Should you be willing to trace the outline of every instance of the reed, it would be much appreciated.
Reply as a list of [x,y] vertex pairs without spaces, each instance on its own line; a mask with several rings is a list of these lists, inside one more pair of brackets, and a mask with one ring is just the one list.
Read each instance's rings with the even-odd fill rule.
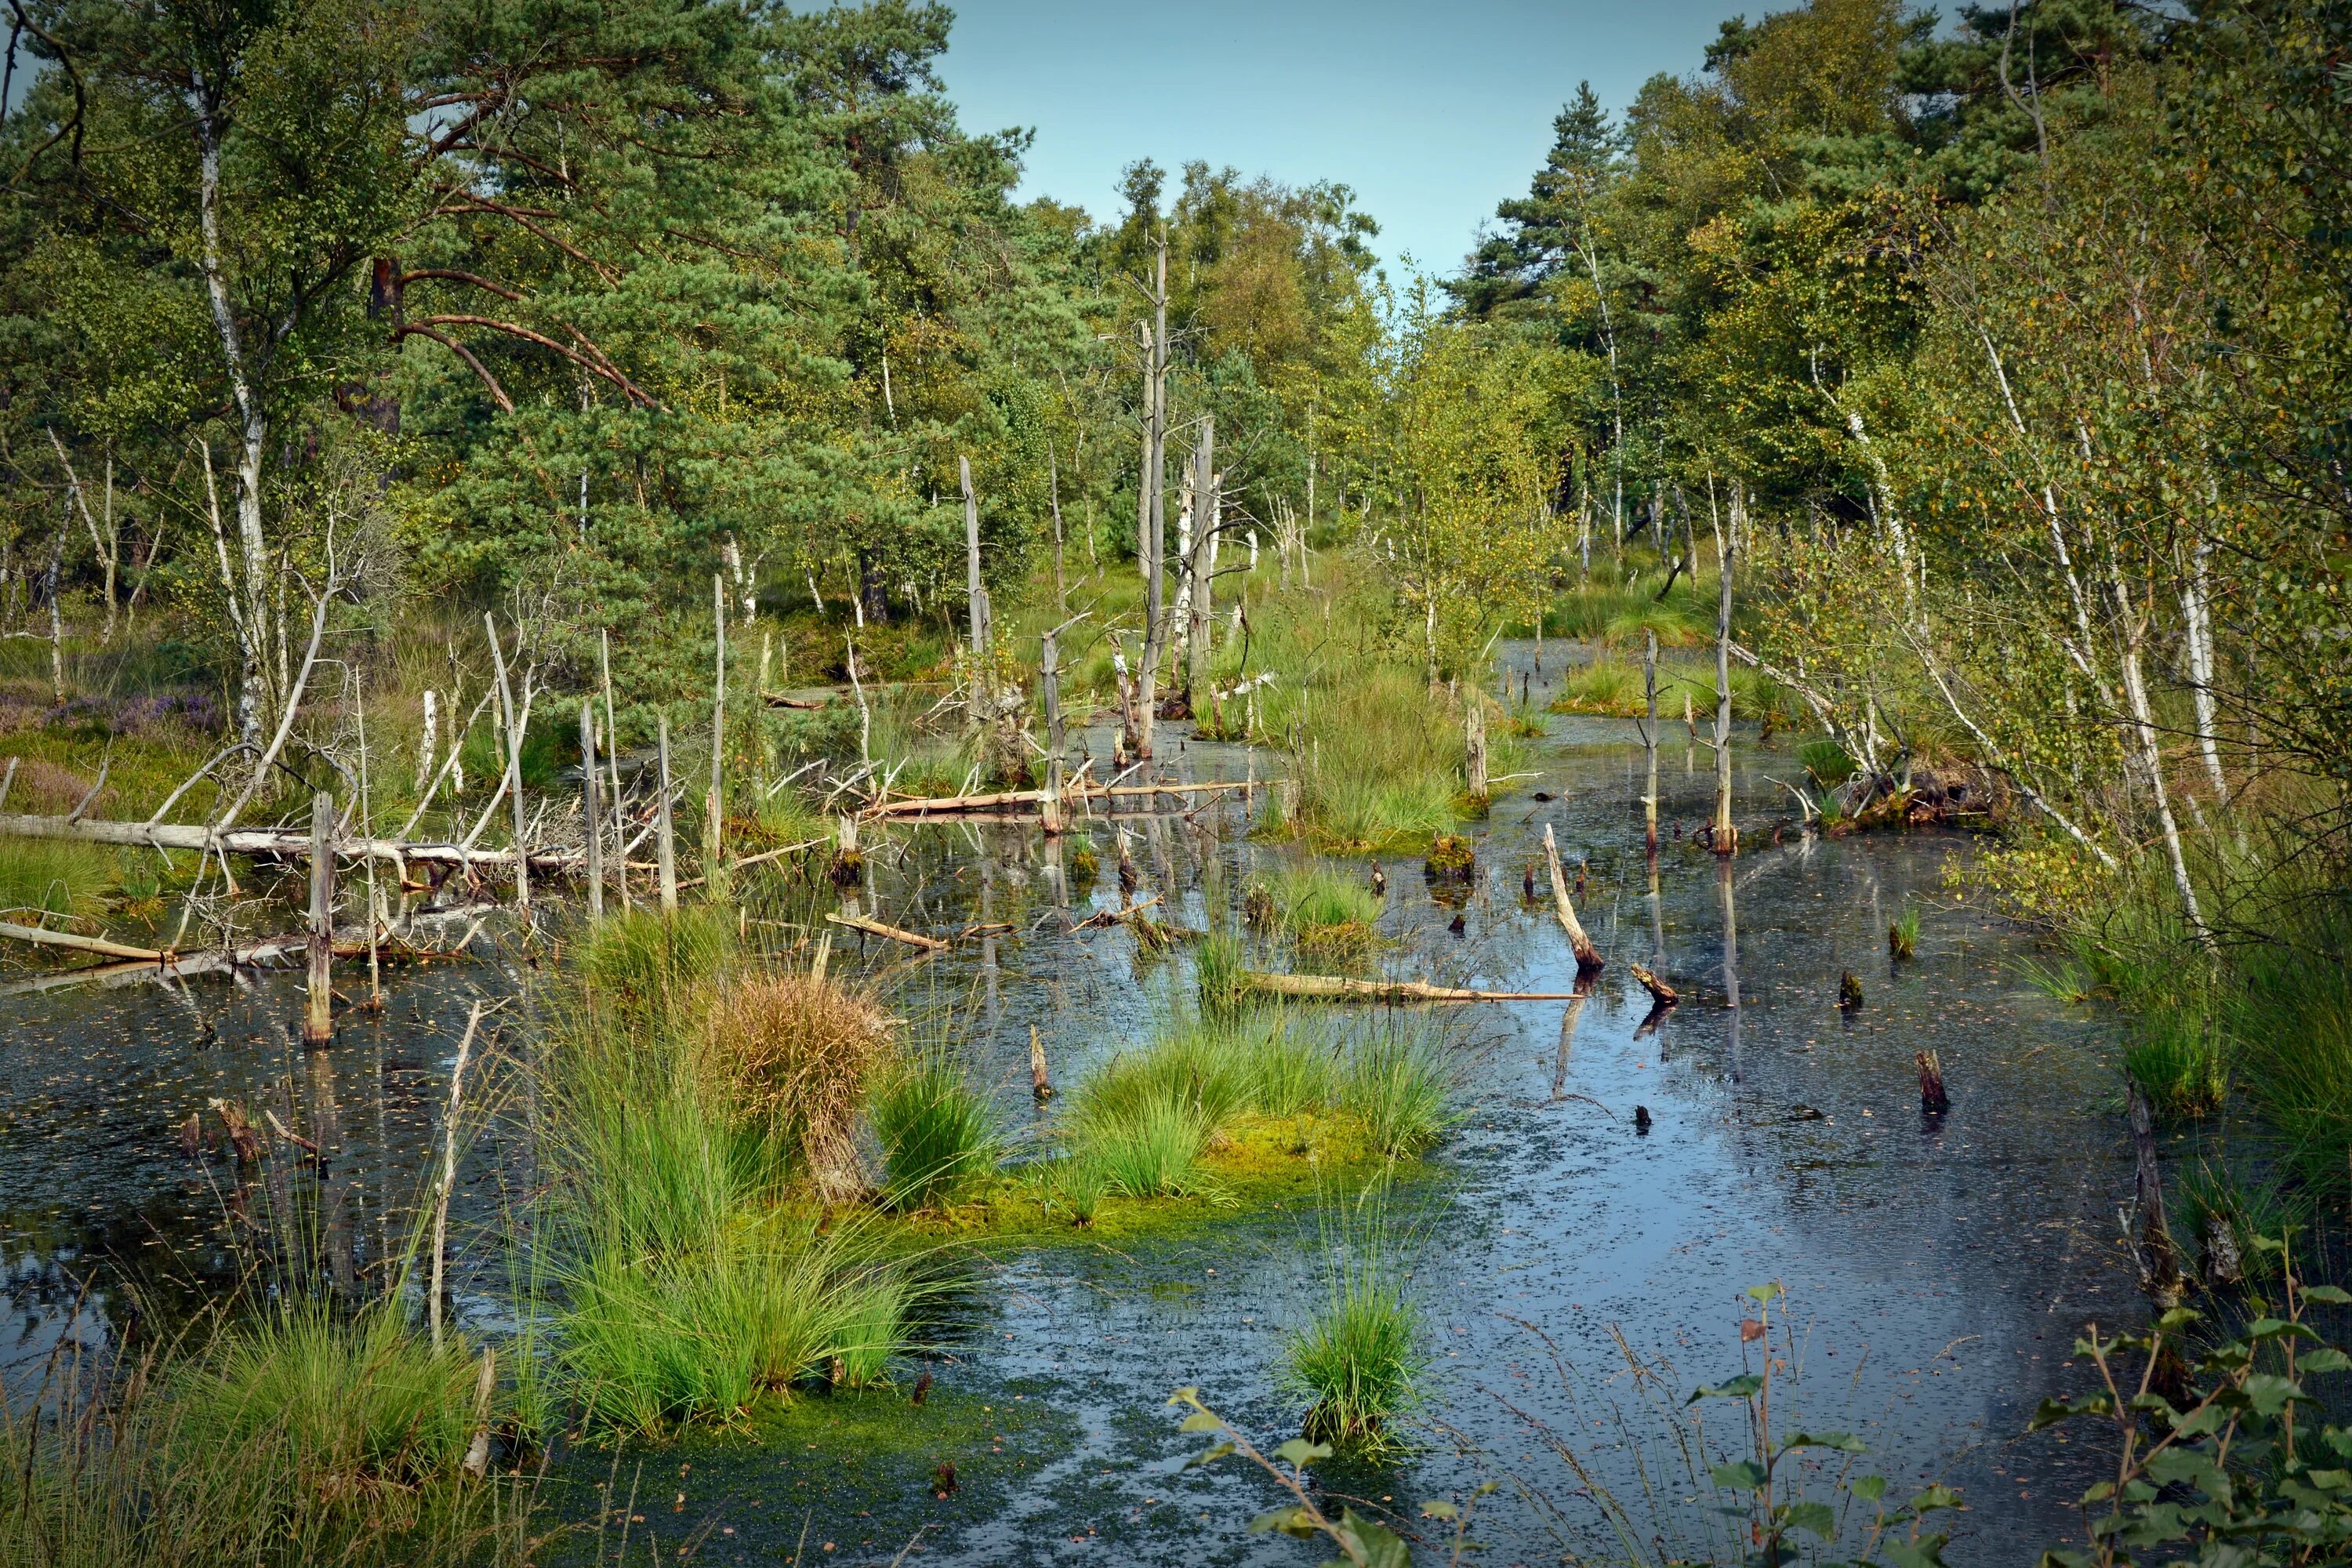
[[1453,1104],[1455,1086],[1446,1042],[1436,1025],[1422,1015],[1399,1014],[1361,1024],[1349,1047],[1339,1087],[1338,1103],[1361,1121],[1377,1149],[1391,1158],[1412,1154],[1436,1142],[1460,1118]]
[[1287,1335],[1277,1373],[1280,1384],[1311,1401],[1303,1424],[1304,1436],[1357,1458],[1379,1461],[1393,1458],[1402,1447],[1394,1423],[1414,1406],[1429,1362],[1420,1347],[1421,1313],[1411,1291],[1411,1268],[1381,1209],[1365,1215],[1360,1205],[1343,1206],[1336,1232],[1326,1220],[1320,1293],[1306,1323]]

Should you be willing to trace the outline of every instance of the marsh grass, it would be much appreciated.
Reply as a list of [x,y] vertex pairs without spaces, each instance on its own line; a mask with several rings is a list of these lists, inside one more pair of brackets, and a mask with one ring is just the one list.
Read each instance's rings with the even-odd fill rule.
[[1282,1387],[1310,1401],[1303,1424],[1303,1436],[1357,1458],[1378,1462],[1394,1459],[1404,1450],[1395,1423],[1414,1407],[1429,1362],[1420,1344],[1423,1316],[1411,1290],[1412,1268],[1407,1247],[1389,1220],[1377,1191],[1325,1211],[1319,1250],[1322,1260],[1320,1288],[1305,1324],[1288,1332],[1276,1374]]
[[1378,1149],[1391,1159],[1415,1153],[1435,1143],[1460,1119],[1453,1105],[1456,1088],[1448,1041],[1427,1015],[1399,1013],[1359,1023],[1349,1045],[1337,1092],[1338,1104],[1361,1121]]
[[968,1184],[994,1168],[1003,1141],[992,1103],[968,1081],[962,1067],[942,1047],[919,1048],[884,1071],[871,1094],[866,1110],[881,1149],[886,1175],[883,1202],[893,1210],[921,1209],[952,1202]]
[[2308,1192],[2292,1188],[2274,1176],[2252,1174],[2237,1169],[2223,1156],[2185,1164],[2173,1178],[2184,1242],[2210,1248],[2215,1227],[2224,1227],[2235,1249],[2242,1278],[2258,1283],[2274,1279],[2283,1272],[2288,1247],[2311,1229],[2316,1210]]
[[1244,904],[1260,915],[1261,922],[1284,931],[1304,948],[1342,957],[1360,955],[1375,944],[1381,901],[1366,882],[1355,874],[1321,862],[1282,865],[1253,881]]
[[413,1564],[520,1564],[547,1534],[536,1475],[467,1477],[461,1468],[479,1420],[499,1421],[500,1406],[477,1404],[478,1363],[457,1345],[436,1353],[387,1310],[338,1318],[306,1301],[217,1329],[207,1343],[175,1342],[110,1373],[71,1362],[53,1363],[43,1387],[0,1415],[11,1463],[0,1468],[0,1564],[19,1568],[204,1568],[236,1563],[264,1568],[329,1562],[361,1568]]
[[1920,914],[1916,906],[1906,906],[1900,915],[1888,926],[1888,941],[1890,957],[1895,960],[1908,960],[1916,957],[1921,921]]
[[[1452,826],[1463,778],[1464,741],[1460,727],[1421,674],[1392,665],[1376,665],[1349,679],[1318,688],[1300,703],[1299,732],[1291,764],[1298,784],[1298,826],[1315,842],[1337,848],[1376,849],[1427,838]],[[1508,771],[1508,763],[1497,760],[1496,772]]]
[[31,925],[42,918],[67,919],[97,915],[108,906],[110,897],[121,889],[125,868],[116,851],[104,847],[65,840],[11,838],[0,857],[0,917]]
[[866,998],[801,973],[728,970],[724,923],[646,915],[606,922],[582,956],[582,1000],[553,1016],[545,1104],[554,1178],[546,1226],[562,1306],[553,1327],[567,1385],[592,1428],[650,1435],[679,1423],[738,1423],[763,1399],[786,1397],[803,1380],[881,1376],[911,1289],[857,1223],[824,1226],[793,1198],[796,1184],[848,1147],[849,1115],[887,1029]]

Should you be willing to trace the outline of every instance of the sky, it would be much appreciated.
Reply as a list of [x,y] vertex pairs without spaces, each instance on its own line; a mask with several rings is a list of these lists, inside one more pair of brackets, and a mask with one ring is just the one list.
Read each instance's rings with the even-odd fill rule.
[[1727,0],[1462,0],[1440,6],[1390,0],[1193,0],[1181,7],[1064,0],[955,0],[957,18],[940,73],[967,131],[1034,130],[1021,196],[1049,195],[1107,219],[1119,211],[1118,171],[1147,156],[1174,174],[1192,159],[1292,184],[1344,183],[1382,229],[1373,247],[1401,279],[1402,257],[1440,276],[1455,271],[1500,199],[1523,194],[1550,143],[1552,118],[1585,79],[1612,113],[1620,113],[1652,74],[1695,72],[1724,16],[1786,7],[1787,0],[1736,7]]

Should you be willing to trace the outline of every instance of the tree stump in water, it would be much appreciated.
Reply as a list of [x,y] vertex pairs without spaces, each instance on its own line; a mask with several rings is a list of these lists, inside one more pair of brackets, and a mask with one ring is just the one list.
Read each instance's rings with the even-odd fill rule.
[[1837,1003],[1840,1009],[1850,1013],[1864,1004],[1864,990],[1861,983],[1851,970],[1842,972],[1839,986]]
[[1434,839],[1424,864],[1425,875],[1432,880],[1467,881],[1475,871],[1475,851],[1470,837],[1459,835],[1440,835]]
[[1923,1112],[1929,1114],[1942,1114],[1949,1110],[1949,1102],[1940,1066],[1938,1053],[1932,1051],[1915,1052],[1915,1061],[1917,1068]]

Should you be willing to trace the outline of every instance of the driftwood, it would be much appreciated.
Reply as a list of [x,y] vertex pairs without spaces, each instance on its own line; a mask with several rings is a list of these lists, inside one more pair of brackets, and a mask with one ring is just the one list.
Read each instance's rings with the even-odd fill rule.
[[767,708],[797,710],[819,710],[834,706],[832,699],[801,699],[772,692],[764,694],[762,700]]
[[131,945],[102,939],[0,921],[0,938],[123,959],[157,962],[167,956],[163,951]]
[[1649,969],[1640,963],[1631,963],[1628,969],[1636,981],[1643,986],[1661,1006],[1672,1006],[1678,1003],[1679,995],[1676,990]]
[[1107,929],[1139,915],[1140,911],[1160,901],[1161,895],[1156,893],[1138,903],[1124,904],[1117,909],[1099,910],[1074,923],[1070,929],[1076,931]]
[[1352,999],[1384,1001],[1484,1002],[1574,1000],[1575,993],[1531,993],[1485,991],[1440,986],[1418,981],[1371,981],[1333,976],[1287,974],[1244,971],[1241,976],[1244,986],[1274,994],[1306,998]]
[[945,951],[950,946],[949,942],[927,936],[863,917],[843,915],[837,911],[827,911],[825,918],[829,922],[869,934],[885,938],[930,952]]

